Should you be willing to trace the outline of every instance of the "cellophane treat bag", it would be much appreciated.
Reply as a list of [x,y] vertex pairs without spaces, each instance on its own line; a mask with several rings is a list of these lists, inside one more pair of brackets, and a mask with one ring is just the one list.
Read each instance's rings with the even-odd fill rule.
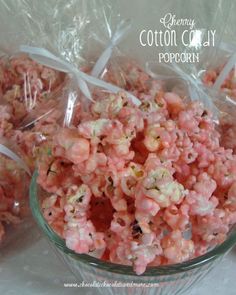
[[[223,242],[236,221],[236,164],[233,111],[236,107],[223,93],[212,88],[213,82],[209,77],[214,57],[218,54],[232,6],[232,1],[215,1],[214,5],[205,1],[130,1],[129,5],[141,8],[134,13],[126,9],[127,1],[112,2],[108,1],[62,1],[38,2],[1,0],[0,5],[1,21],[5,29],[0,37],[0,48],[2,53],[0,74],[1,82],[0,105],[5,115],[1,117],[1,132],[8,140],[12,140],[23,152],[23,158],[32,173],[36,168],[38,185],[46,192],[41,207],[45,219],[50,227],[66,242],[66,246],[77,253],[91,255],[105,261],[132,266],[136,274],[144,274],[147,267],[179,263],[199,256]],[[209,15],[202,13],[209,5]],[[14,22],[9,22],[10,17],[14,18]]]
[[[0,136],[0,151],[1,149],[0,158],[0,248],[9,246],[10,241],[12,243],[15,237],[22,231],[21,227],[29,229],[31,225],[29,204],[28,199],[28,191],[30,180],[29,172],[24,165],[22,160],[20,160],[20,150],[14,146],[14,143]],[[15,156],[11,157],[13,152]]]

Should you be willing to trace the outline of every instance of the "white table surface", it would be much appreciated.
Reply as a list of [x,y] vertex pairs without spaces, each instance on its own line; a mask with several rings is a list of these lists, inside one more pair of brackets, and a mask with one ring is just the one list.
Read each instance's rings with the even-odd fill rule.
[[[15,246],[11,249],[6,251],[2,251],[0,258],[0,295],[50,295],[52,294],[63,295],[67,294],[72,295],[76,294],[91,295],[97,294],[96,289],[90,288],[64,288],[63,282],[77,282],[76,280],[56,256],[46,240],[42,236],[35,226],[33,229],[27,234],[25,238],[15,242]],[[205,278],[195,287],[190,291],[186,293],[189,295],[236,295],[236,248],[234,248],[218,266]]]

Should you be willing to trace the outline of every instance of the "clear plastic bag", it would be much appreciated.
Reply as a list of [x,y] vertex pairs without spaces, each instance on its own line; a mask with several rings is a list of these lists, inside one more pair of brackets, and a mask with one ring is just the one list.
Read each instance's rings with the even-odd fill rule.
[[22,159],[23,159],[23,155],[18,147],[14,147],[15,143],[1,137],[0,140],[0,243],[1,247],[6,246],[13,237],[23,228],[25,230],[31,226],[32,222],[31,222],[29,205],[28,198],[28,192],[30,180],[30,170]]
[[236,42],[234,41],[235,31],[235,18],[232,11],[235,11],[236,5],[235,1],[232,1],[231,6],[231,10],[228,15],[227,20],[224,26],[224,30],[220,37],[218,42],[215,47],[215,54],[209,56],[206,66],[200,74],[199,76],[202,80],[204,84],[212,88],[217,92],[221,91],[225,95],[234,99],[235,99],[236,95],[235,87],[235,76],[236,54]]
[[[105,0],[101,1],[82,1],[71,1],[66,4],[62,1],[51,1],[42,5],[38,0],[32,5],[31,1],[2,1],[1,17],[4,30],[0,37],[0,49],[8,54],[18,52],[20,45],[30,45],[38,47],[44,47],[60,58],[64,59],[77,68],[87,66],[91,69],[102,52],[110,43],[116,29],[122,19],[131,19],[132,27],[127,38],[114,50],[115,55],[129,56],[130,46],[132,50],[132,58],[137,60],[143,68],[148,61],[157,61],[157,53],[164,51],[176,51],[189,53],[198,52],[200,63],[178,65],[187,74],[198,80],[199,74],[208,67],[209,57],[214,56],[219,42],[222,37],[231,6],[231,0],[225,1],[223,6],[210,4],[203,0],[197,2],[180,0],[172,3],[162,1],[158,7],[158,11],[153,9],[156,5],[156,1],[151,1],[148,5],[139,0],[129,6],[138,6],[141,13],[133,14],[131,9],[126,9],[127,4],[124,0],[117,3],[111,3]],[[201,36],[199,41],[186,47],[180,41],[176,47],[165,46],[161,47],[151,46],[142,47],[140,43],[140,32],[144,29],[159,30],[163,29],[163,24],[159,22],[166,14],[170,14],[176,19],[189,19],[195,22],[194,28]],[[213,29],[217,32],[214,47],[208,48],[202,46],[208,31]],[[173,25],[172,27],[180,37],[183,30],[192,27]],[[118,81],[122,80],[122,69],[118,66],[115,74]],[[14,15],[14,24],[9,24],[9,18]],[[161,66],[157,74],[163,71],[163,67]],[[149,16],[144,18],[144,14]]]
[[0,71],[1,83],[0,92],[1,90],[0,103],[3,109],[4,106],[6,125],[8,122],[8,129],[6,126],[6,133],[9,131],[10,127],[19,129],[25,127],[27,121],[33,120],[35,118],[39,117],[56,105],[56,98],[62,91],[65,81],[65,74],[53,70],[36,63],[25,55],[21,54],[8,57],[1,57],[0,64]]
[[236,98],[236,78],[235,74],[236,64],[236,46],[233,44],[223,42],[219,45],[219,49],[217,55],[217,59],[213,66],[213,64],[202,74],[202,78],[203,82],[206,86],[212,87],[216,92],[221,92],[230,97],[234,99]]

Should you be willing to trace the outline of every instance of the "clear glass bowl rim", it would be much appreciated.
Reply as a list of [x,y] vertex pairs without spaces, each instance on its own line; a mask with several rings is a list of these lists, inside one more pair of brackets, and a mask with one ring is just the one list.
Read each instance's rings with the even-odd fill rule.
[[[64,240],[53,231],[46,221],[41,211],[37,191],[38,186],[37,181],[37,177],[38,173],[36,169],[33,175],[31,180],[30,189],[30,206],[32,214],[40,228],[51,242],[58,248],[66,254],[74,259],[91,266],[91,267],[100,269],[106,271],[112,272],[118,274],[126,275],[137,276],[132,267],[130,266],[122,265],[104,261],[86,254],[78,254],[68,248],[67,247]],[[216,247],[205,254],[196,258],[187,261],[182,263],[163,266],[156,266],[148,267],[144,274],[140,275],[145,277],[156,276],[161,276],[175,274],[188,271],[200,267],[213,261],[227,253],[236,243],[236,225],[230,232],[226,240],[221,244]]]

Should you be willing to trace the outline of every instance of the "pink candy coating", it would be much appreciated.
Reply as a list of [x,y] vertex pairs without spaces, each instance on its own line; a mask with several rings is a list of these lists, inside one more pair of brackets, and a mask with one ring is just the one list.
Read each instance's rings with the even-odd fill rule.
[[[64,75],[37,64],[24,56],[19,56],[9,61],[10,67],[6,67],[6,60],[0,60],[0,91],[1,95],[0,114],[0,135],[18,144],[27,163],[33,169],[37,159],[39,172],[38,183],[51,195],[43,200],[42,205],[44,216],[51,227],[66,241],[66,245],[77,253],[85,253],[112,262],[132,266],[137,274],[142,274],[148,266],[155,266],[182,262],[203,254],[210,248],[224,241],[230,228],[236,221],[236,157],[233,153],[234,145],[234,131],[227,135],[226,146],[233,149],[224,148],[222,138],[210,114],[197,102],[191,103],[184,100],[175,93],[163,90],[164,82],[155,80],[131,62],[122,64],[122,76],[111,66],[102,77],[109,82],[114,83],[136,95],[142,102],[140,107],[133,105],[124,93],[108,94],[94,87],[93,94],[96,102],[85,108],[81,102],[76,105],[70,127],[61,127],[63,109],[55,103],[58,91],[63,87]],[[11,211],[11,204],[15,197],[13,193],[9,202],[0,186],[1,209],[0,214],[0,221],[17,222]],[[22,120],[27,123],[33,121],[50,110],[49,114],[38,120],[28,129],[20,129]],[[4,232],[3,223],[0,223],[0,239]],[[227,121],[225,120],[221,130],[225,130]]]
[[[221,146],[220,141],[221,137],[211,116],[199,102],[187,102],[174,93],[163,91],[163,83],[153,80],[139,68],[131,64],[124,71],[123,87],[138,96],[142,102],[140,107],[133,105],[124,93],[106,94],[94,89],[96,100],[85,112],[82,107],[76,108],[73,122],[69,128],[61,128],[52,139],[51,155],[44,155],[39,165],[38,183],[47,191],[53,193],[52,197],[45,198],[42,205],[45,218],[56,232],[65,240],[68,247],[79,253],[86,253],[111,262],[132,266],[137,274],[142,274],[148,266],[179,263],[203,254],[211,247],[223,242],[230,228],[236,221],[235,205],[236,193],[236,157],[231,149],[227,149]],[[106,81],[119,82],[110,68],[105,76]]]

